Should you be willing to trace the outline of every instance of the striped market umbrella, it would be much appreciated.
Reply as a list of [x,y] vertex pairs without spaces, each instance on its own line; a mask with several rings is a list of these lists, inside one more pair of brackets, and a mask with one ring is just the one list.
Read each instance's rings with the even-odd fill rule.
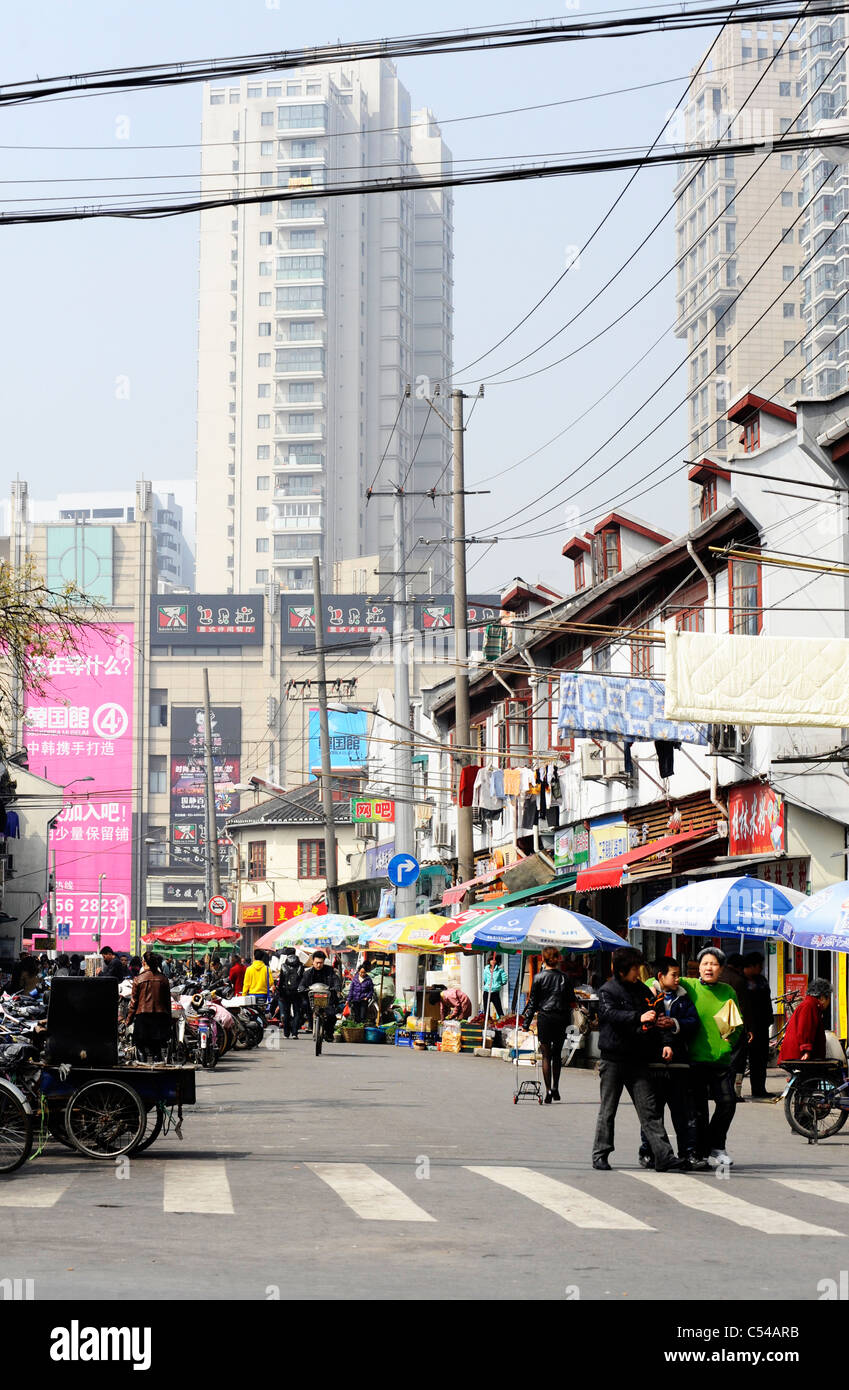
[[[301,946],[314,949],[323,948],[340,949],[357,945],[361,934],[366,928],[366,924],[356,917],[343,914],[327,914],[320,916],[308,912],[291,919],[278,933],[273,945],[276,949]],[[265,941],[270,933],[260,940]]]
[[364,948],[392,952],[402,950],[418,951],[424,953],[444,949],[435,939],[437,933],[444,933],[447,919],[432,913],[413,915],[398,919],[388,919],[380,923],[364,924],[357,944]]
[[697,881],[671,891],[631,915],[628,928],[704,937],[729,936],[749,936],[759,938],[779,938],[783,918],[798,905],[814,901],[795,890],[745,875]]
[[549,945],[562,949],[580,951],[613,950],[626,944],[621,937],[595,919],[546,903],[526,907],[501,909],[452,933],[452,938],[457,944],[477,950],[538,951]]
[[810,897],[806,896],[786,914],[781,924],[781,937],[794,946],[845,953],[849,952],[849,881],[845,880],[826,887]]

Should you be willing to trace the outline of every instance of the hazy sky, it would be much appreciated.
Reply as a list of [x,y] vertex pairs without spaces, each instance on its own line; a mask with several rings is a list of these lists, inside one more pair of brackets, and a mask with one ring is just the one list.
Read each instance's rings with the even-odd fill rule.
[[[50,497],[59,489],[131,486],[137,477],[192,477],[194,470],[198,219],[185,217],[153,222],[108,221],[3,230],[4,496],[16,472],[28,479],[33,497]],[[671,335],[675,299],[671,275],[624,323],[567,362],[521,383],[498,385],[487,377],[530,351],[577,313],[636,246],[672,200],[672,168],[641,175],[585,257],[519,333],[458,380],[487,386],[467,434],[467,483],[491,486],[492,496],[468,499],[468,533],[494,535],[535,494],[576,470],[683,359],[682,344]],[[711,36],[710,30],[686,34],[402,60],[398,70],[416,106],[431,106],[456,157],[515,158],[648,144],[656,136]],[[546,16],[517,0],[436,0],[423,9],[377,1],[270,7],[276,0],[78,3],[56,0],[34,7],[8,0],[3,48],[5,82],[135,64],[218,57],[346,39],[358,39]],[[82,202],[129,185],[98,180],[174,175],[167,186],[194,192],[199,167],[200,85],[121,96],[90,97],[3,108],[1,122],[6,207],[63,194]],[[615,198],[628,176],[609,174],[455,191],[455,363],[459,369],[495,344],[548,288]],[[607,503],[628,498],[641,476],[685,446],[686,420],[682,409],[631,457],[593,481],[685,397],[683,368],[637,419],[540,508],[548,518],[516,531],[517,539],[470,550],[470,589],[487,590],[516,575],[565,586],[571,567],[559,550],[577,525],[566,504],[585,509],[581,527]],[[507,377],[542,366],[582,345],[670,267],[674,252],[671,215],[617,282],[549,347]],[[686,526],[685,472],[674,481],[624,505],[668,530]],[[565,103],[541,110],[449,123],[450,119],[539,103]],[[560,439],[531,460],[510,468],[583,415]],[[565,17],[600,13],[604,3],[562,9]],[[648,83],[661,84],[603,99],[575,100]],[[563,522],[560,534],[536,540],[536,528]],[[186,145],[183,149],[141,149],[145,145]],[[156,178],[131,185],[149,191]]]

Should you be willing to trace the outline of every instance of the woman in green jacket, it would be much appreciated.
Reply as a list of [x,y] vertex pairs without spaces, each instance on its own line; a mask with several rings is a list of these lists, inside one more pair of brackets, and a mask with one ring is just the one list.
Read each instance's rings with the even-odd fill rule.
[[496,1018],[500,1019],[503,1015],[503,1010],[501,1002],[501,990],[507,982],[507,974],[501,963],[501,956],[494,953],[491,959],[484,969],[483,976],[483,1005],[486,1010],[487,995],[491,993],[491,1002],[496,1014]]
[[[699,1029],[689,1043],[690,1078],[695,1119],[695,1159],[691,1166],[698,1168],[727,1168],[733,1163],[725,1148],[728,1132],[736,1110],[733,1064],[733,1052],[742,1024],[742,1015],[735,991],[728,985],[720,983],[719,976],[726,961],[725,953],[715,947],[707,947],[698,953],[699,979],[682,978],[680,983],[693,1000],[699,1019]],[[709,1099],[714,1103],[713,1115],[709,1117]]]

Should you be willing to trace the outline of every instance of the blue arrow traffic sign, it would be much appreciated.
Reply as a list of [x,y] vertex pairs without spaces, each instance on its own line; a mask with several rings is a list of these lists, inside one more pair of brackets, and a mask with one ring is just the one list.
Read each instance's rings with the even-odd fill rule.
[[387,875],[391,883],[397,887],[404,887],[415,883],[420,874],[420,866],[418,862],[412,855],[401,853],[395,855],[389,862],[387,866]]

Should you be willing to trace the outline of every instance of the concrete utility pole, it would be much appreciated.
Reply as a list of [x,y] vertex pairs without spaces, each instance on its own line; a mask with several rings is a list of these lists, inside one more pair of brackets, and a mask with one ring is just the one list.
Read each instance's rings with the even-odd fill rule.
[[[395,745],[394,755],[395,789],[395,854],[415,855],[415,827],[413,797],[412,734],[410,727],[410,705],[407,633],[408,633],[406,559],[405,500],[403,488],[399,485],[395,490],[394,509],[394,527],[395,595],[393,619],[393,655],[395,719],[407,732]],[[410,916],[415,912],[416,886],[412,884],[395,889],[395,918]]]
[[334,913],[338,911],[337,848],[333,807],[328,709],[323,619],[323,604],[319,556],[313,556],[313,580],[315,623],[315,644],[318,672],[321,768],[321,797],[324,816],[325,864],[326,895],[329,912]]
[[[457,748],[466,750],[470,743],[470,709],[468,659],[465,496],[464,489],[464,393],[455,389],[452,393],[453,472],[453,548],[455,659],[455,732]],[[457,840],[458,880],[463,883],[474,876],[474,865],[472,808],[457,805]],[[459,764],[461,768],[470,761],[468,753],[460,751]]]
[[[203,668],[204,698],[204,733],[206,778],[207,846],[207,871],[206,875],[207,903],[212,895],[220,895],[221,891],[217,836],[217,831],[211,713],[208,668]],[[208,920],[213,921],[211,915],[207,913]]]

